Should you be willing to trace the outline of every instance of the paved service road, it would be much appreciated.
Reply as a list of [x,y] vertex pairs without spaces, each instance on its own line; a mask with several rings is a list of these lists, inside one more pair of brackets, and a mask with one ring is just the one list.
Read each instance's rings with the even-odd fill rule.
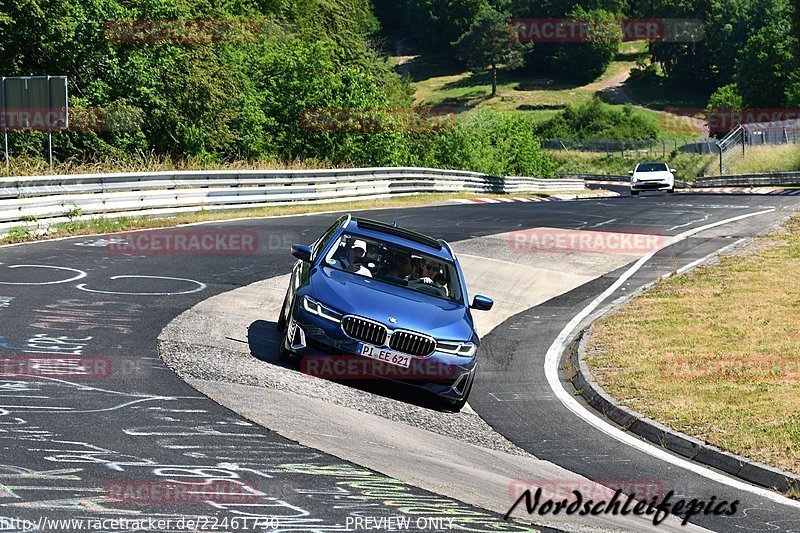
[[[206,224],[194,230],[257,231],[261,248],[256,254],[118,254],[96,236],[0,248],[0,348],[5,364],[28,369],[29,375],[0,378],[0,442],[4,453],[0,470],[0,518],[141,518],[216,517],[218,530],[229,531],[273,525],[268,517],[282,517],[281,531],[332,531],[353,529],[355,516],[399,516],[432,521],[424,529],[437,529],[437,518],[477,530],[519,530],[496,515],[418,489],[297,444],[250,423],[198,394],[163,365],[156,353],[156,336],[172,319],[204,298],[266,278],[288,273],[293,262],[287,243],[313,241],[335,215],[319,215]],[[624,445],[577,417],[557,399],[544,377],[544,355],[564,325],[623,271],[624,267],[504,321],[483,340],[481,365],[470,405],[494,428],[530,453],[597,481],[654,480],[683,497],[740,499],[740,511],[733,517],[697,516],[691,522],[718,531],[800,531],[800,510],[695,474]],[[796,203],[788,197],[685,195],[656,195],[558,203],[463,205],[375,211],[369,215],[455,242],[530,227],[672,235],[739,215]],[[660,253],[624,285],[628,291],[745,236],[766,228],[786,213],[781,210],[721,227],[688,239]],[[206,483],[207,490],[176,491],[179,482]],[[58,353],[65,362],[44,367],[32,359],[51,358]],[[109,522],[95,530],[122,531],[120,525]],[[145,524],[141,531],[164,531],[168,528]],[[174,522],[169,526],[176,531],[187,531]],[[49,530],[76,530],[67,525]],[[80,357],[82,366],[68,366]]]

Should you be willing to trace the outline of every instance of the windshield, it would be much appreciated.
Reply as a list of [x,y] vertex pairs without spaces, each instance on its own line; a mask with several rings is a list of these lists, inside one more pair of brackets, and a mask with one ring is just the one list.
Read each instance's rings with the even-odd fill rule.
[[454,264],[448,261],[424,254],[419,251],[397,246],[389,243],[351,234],[343,234],[330,249],[323,261],[327,266],[361,276],[373,278],[393,285],[405,287],[415,291],[456,302],[462,302],[460,287]]
[[644,163],[637,166],[636,172],[659,172],[668,170],[667,165],[663,163]]

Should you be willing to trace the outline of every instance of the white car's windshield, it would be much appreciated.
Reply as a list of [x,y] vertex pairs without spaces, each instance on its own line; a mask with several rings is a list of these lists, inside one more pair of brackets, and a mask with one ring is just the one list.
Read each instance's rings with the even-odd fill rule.
[[343,234],[334,244],[327,253],[323,263],[327,266],[362,276],[374,278],[393,285],[402,286],[423,293],[461,303],[461,290],[454,263],[413,250],[352,234]]
[[668,169],[667,165],[663,163],[642,163],[637,166],[636,172],[658,172],[667,171]]

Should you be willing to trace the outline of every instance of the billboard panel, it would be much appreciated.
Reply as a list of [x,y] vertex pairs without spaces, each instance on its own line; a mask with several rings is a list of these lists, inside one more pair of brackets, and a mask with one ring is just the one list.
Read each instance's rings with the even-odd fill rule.
[[0,79],[0,129],[9,130],[63,130],[68,129],[68,109],[67,78],[63,76],[33,76],[29,77],[4,77]]

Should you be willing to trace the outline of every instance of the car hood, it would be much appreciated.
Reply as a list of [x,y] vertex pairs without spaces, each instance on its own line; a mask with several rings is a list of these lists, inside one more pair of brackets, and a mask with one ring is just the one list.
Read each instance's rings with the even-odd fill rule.
[[[370,318],[393,328],[402,328],[425,333],[442,340],[470,340],[473,335],[473,324],[468,308],[464,305],[417,292],[407,288],[396,286],[373,279],[356,275],[325,266],[318,266],[311,275],[310,295],[321,302],[345,314],[352,314]],[[389,324],[388,317],[398,319],[396,324]]]
[[642,172],[634,173],[633,177],[640,180],[651,181],[662,181],[672,179],[672,174],[667,171],[660,171],[656,172]]

